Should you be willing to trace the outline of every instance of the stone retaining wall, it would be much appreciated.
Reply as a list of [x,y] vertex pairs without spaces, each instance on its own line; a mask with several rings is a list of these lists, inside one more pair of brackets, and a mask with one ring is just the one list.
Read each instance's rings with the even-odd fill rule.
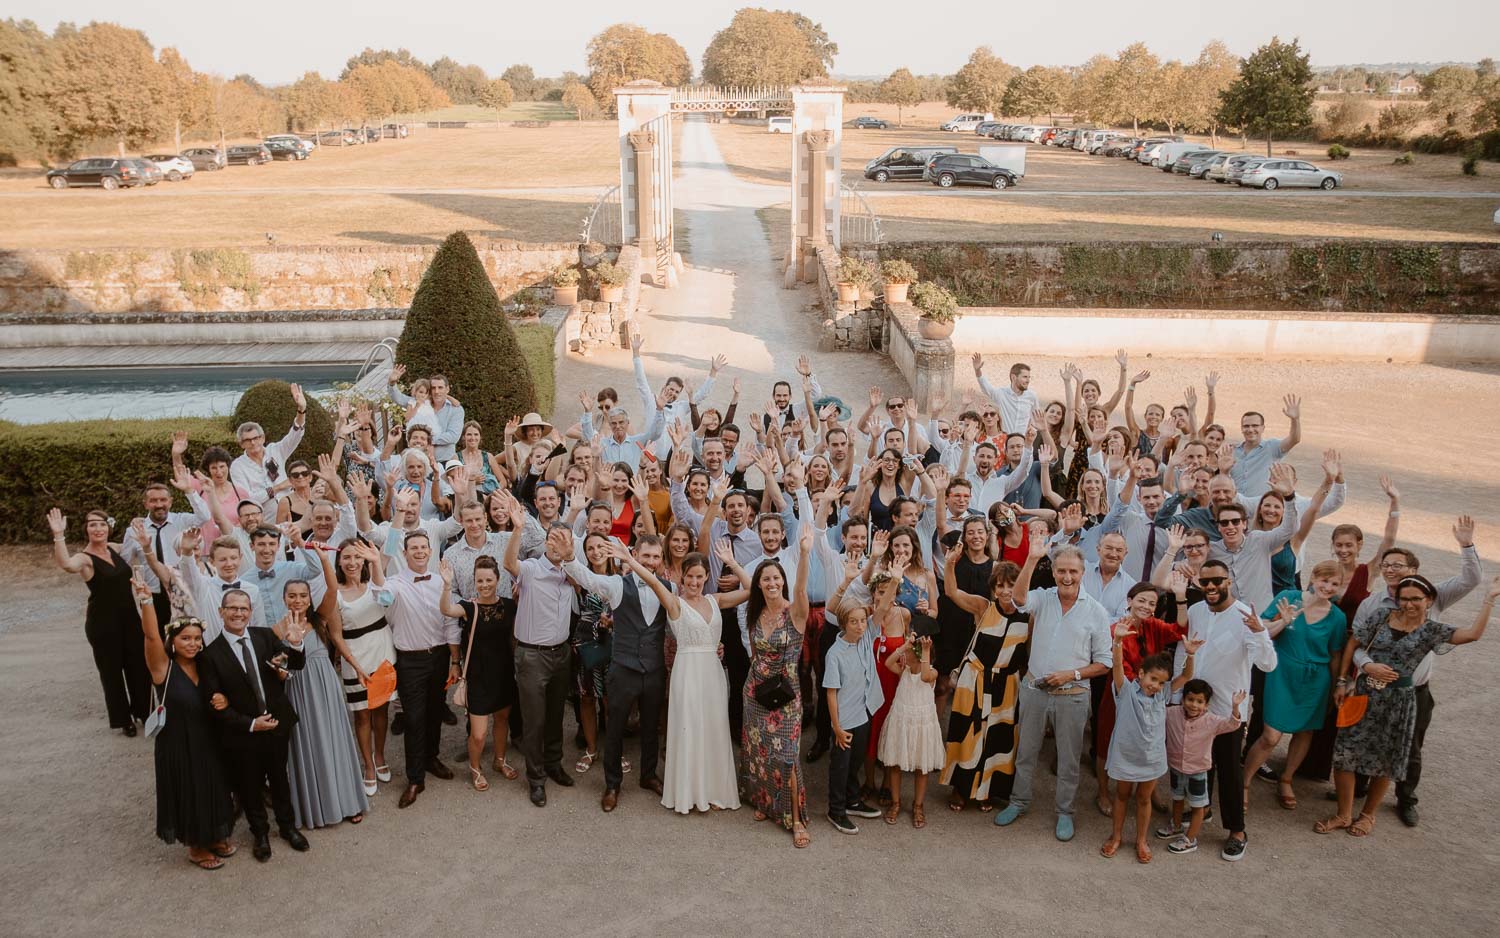
[[884,320],[884,348],[909,383],[912,397],[922,412],[931,412],[933,400],[952,402],[955,360],[955,345],[951,339],[923,339],[918,330],[919,311],[909,303],[898,303],[888,306]]
[[[252,249],[65,251],[0,251],[0,313],[145,312],[353,309],[407,306],[436,247],[415,245],[310,247],[268,245]],[[545,284],[555,267],[580,263],[580,246],[573,243],[535,243],[475,238],[475,247],[502,301],[525,287]]]

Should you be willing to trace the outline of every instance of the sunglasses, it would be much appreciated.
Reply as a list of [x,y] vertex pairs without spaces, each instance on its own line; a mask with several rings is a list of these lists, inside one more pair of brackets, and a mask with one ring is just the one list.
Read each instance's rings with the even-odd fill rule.
[[1244,518],[1233,518],[1231,519],[1221,519],[1216,521],[1216,525],[1220,527],[1229,527],[1241,525],[1245,523]]
[[1229,582],[1229,577],[1200,577],[1198,582],[1202,585],[1223,585]]
[[298,470],[289,473],[289,477],[295,479],[309,478],[313,474],[309,471]]

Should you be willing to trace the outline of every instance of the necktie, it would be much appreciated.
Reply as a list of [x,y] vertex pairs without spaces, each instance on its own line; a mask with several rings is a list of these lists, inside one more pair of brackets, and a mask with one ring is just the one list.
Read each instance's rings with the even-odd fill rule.
[[167,525],[153,525],[155,532],[154,553],[157,561],[165,564],[164,552],[162,538],[162,534],[163,528]]
[[1154,564],[1154,545],[1157,527],[1151,519],[1147,518],[1148,534],[1145,546],[1142,574],[1138,579],[1142,582],[1149,582]]
[[423,582],[431,579],[432,575],[430,574],[426,574],[413,577],[413,582]]
[[221,583],[221,587],[222,591],[227,591],[233,589],[239,589],[241,585],[240,581],[235,581],[230,583]]
[[257,570],[257,579],[260,580],[274,579],[276,572],[274,568],[267,570]]
[[258,667],[255,661],[248,634],[241,636],[238,640],[240,647],[240,655],[248,678],[253,688],[260,713],[266,713],[266,703],[259,679]]

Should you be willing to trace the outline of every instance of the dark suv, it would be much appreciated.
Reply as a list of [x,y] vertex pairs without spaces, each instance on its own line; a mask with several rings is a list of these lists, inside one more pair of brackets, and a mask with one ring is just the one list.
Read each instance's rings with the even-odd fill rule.
[[227,152],[227,163],[232,164],[257,165],[271,162],[272,154],[264,145],[257,144],[230,147]]
[[307,150],[298,145],[286,140],[275,140],[262,144],[263,148],[268,151],[273,159],[280,160],[305,160],[308,156]]
[[144,173],[136,160],[109,158],[91,158],[76,161],[64,168],[52,170],[47,173],[48,184],[55,189],[65,189],[71,186],[99,186],[107,190],[144,185],[148,182]]
[[852,126],[857,129],[888,129],[889,125],[887,121],[870,116],[861,116],[854,120]]
[[182,151],[181,155],[192,162],[195,170],[204,171],[214,171],[223,169],[227,165],[223,154],[218,148],[195,148]]
[[977,155],[961,154],[950,154],[937,157],[927,164],[924,173],[924,178],[943,188],[949,188],[955,185],[983,185],[999,190],[1017,184],[1018,178],[1013,171],[996,165]]

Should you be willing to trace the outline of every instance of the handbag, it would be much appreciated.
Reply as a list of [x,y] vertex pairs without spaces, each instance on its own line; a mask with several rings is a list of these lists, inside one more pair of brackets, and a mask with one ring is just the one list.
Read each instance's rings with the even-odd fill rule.
[[154,685],[151,691],[151,707],[144,724],[144,730],[147,738],[154,738],[164,729],[167,720],[165,688],[170,679],[171,669],[175,662],[169,661],[169,666],[160,695]]
[[752,695],[757,703],[769,711],[779,710],[793,700],[796,696],[792,685],[784,671],[756,685]]
[[472,647],[477,630],[477,619],[479,604],[475,599],[470,624],[470,637],[465,651],[464,662],[460,677],[456,683],[453,698],[454,705],[461,708],[467,709],[467,684],[466,679],[467,669],[471,660]]
[[606,667],[610,662],[612,655],[612,635],[609,631],[600,632],[600,637],[596,639],[580,642],[577,647],[581,666],[585,669],[592,670]]
[[1368,708],[1368,694],[1352,694],[1347,696],[1339,706],[1337,711],[1336,724],[1339,729],[1352,727],[1362,720]]

